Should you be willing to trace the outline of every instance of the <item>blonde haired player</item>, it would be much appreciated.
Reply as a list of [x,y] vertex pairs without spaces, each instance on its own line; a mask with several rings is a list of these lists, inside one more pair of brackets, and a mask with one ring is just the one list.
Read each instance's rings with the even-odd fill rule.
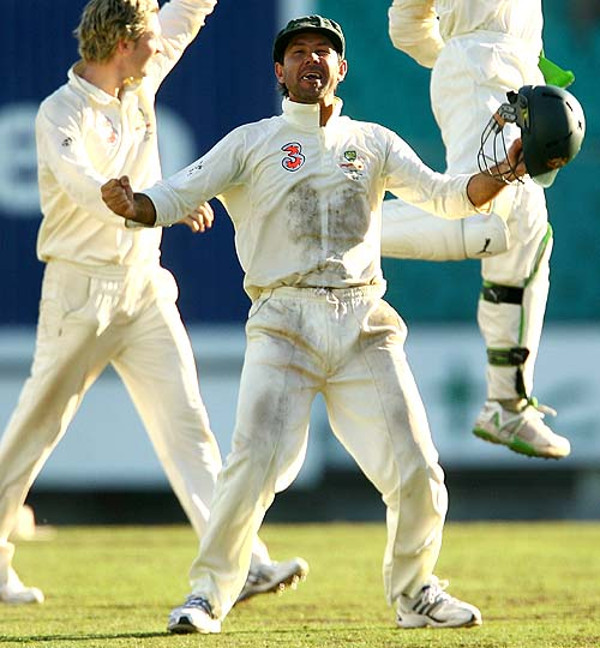
[[[544,421],[544,414],[556,412],[538,404],[533,395],[534,368],[539,346],[549,286],[549,262],[552,246],[552,230],[549,224],[543,187],[530,179],[508,189],[496,200],[492,213],[457,221],[443,221],[396,199],[384,203],[382,256],[440,261],[480,258],[483,283],[478,309],[478,324],[487,348],[487,398],[473,429],[475,435],[529,456],[560,459],[570,453],[570,441],[552,431]],[[507,91],[546,83],[539,66],[543,23],[541,0],[394,0],[389,9],[389,33],[394,46],[431,70],[431,105],[446,148],[448,173],[469,173],[476,170],[481,134],[494,111],[507,100]],[[563,84],[573,79],[567,74],[551,80]],[[507,141],[520,136],[515,126]],[[542,57],[541,64],[550,67]]]
[[[221,467],[221,457],[201,398],[192,348],[176,305],[177,287],[173,276],[160,265],[161,230],[131,230],[101,202],[100,187],[111,175],[127,173],[142,187],[161,179],[154,104],[158,88],[215,7],[216,0],[171,0],[160,9],[156,0],[91,0],[86,6],[76,33],[82,59],[69,70],[68,81],[41,104],[36,124],[40,194],[43,217],[39,231],[37,252],[45,267],[35,353],[30,377],[23,389],[15,411],[0,442],[0,603],[41,603],[45,595],[37,588],[24,586],[11,564],[15,546],[7,540],[30,486],[69,425],[88,389],[108,364],[112,365],[127,387],[175,493],[199,537],[204,533],[216,477]],[[266,548],[257,538],[253,545],[253,559],[242,597],[277,589],[305,575],[308,566],[300,559],[274,564]],[[202,205],[181,218],[194,231],[203,231],[213,223],[210,206]]]

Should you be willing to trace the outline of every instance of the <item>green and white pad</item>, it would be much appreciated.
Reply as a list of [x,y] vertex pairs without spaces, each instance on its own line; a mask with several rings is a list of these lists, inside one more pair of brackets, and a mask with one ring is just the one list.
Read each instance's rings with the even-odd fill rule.
[[551,228],[549,224],[544,236],[538,244],[536,256],[530,273],[524,281],[522,286],[512,286],[484,280],[478,308],[478,323],[486,343],[488,360],[487,377],[489,399],[532,398],[534,369],[539,347],[549,287],[549,262],[553,241]]

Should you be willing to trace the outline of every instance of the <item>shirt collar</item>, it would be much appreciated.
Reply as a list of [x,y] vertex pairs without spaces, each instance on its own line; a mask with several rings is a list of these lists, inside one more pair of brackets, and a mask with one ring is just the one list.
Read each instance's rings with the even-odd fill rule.
[[[84,62],[80,60],[71,67],[68,72],[68,78],[71,84],[75,86],[78,90],[88,96],[91,96],[98,104],[105,105],[118,101],[118,99],[81,77],[79,73]],[[141,82],[137,81],[130,84],[125,87],[125,92],[135,91],[139,86]]]
[[[282,100],[282,109],[284,118],[292,124],[304,130],[315,130],[320,128],[320,116],[318,104],[306,104],[293,101],[286,97]],[[333,113],[328,121],[327,126],[338,119],[340,116],[343,105],[343,101],[339,98],[335,97]]]

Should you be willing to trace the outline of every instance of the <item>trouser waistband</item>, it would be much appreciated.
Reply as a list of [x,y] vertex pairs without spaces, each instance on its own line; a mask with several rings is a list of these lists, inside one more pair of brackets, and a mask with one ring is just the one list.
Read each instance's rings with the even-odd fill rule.
[[386,281],[375,284],[345,288],[317,287],[296,287],[282,286],[270,289],[261,290],[257,299],[265,299],[272,296],[278,299],[311,300],[320,301],[332,297],[339,301],[350,301],[382,298],[386,290]]
[[129,266],[113,264],[99,265],[88,265],[61,259],[51,259],[45,264],[48,266],[68,268],[77,273],[90,277],[119,280],[120,279],[125,279],[130,276],[145,275],[151,271],[160,267],[159,263],[148,263]]

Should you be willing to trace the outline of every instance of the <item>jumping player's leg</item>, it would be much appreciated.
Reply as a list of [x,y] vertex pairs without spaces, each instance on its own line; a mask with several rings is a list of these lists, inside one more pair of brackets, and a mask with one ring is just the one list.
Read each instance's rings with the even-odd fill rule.
[[[488,399],[475,425],[475,433],[484,438],[508,445],[512,449],[533,456],[564,457],[570,450],[568,441],[554,434],[542,421],[544,412],[531,397],[534,370],[547,300],[550,246],[544,191],[528,178],[524,184],[511,187],[511,193],[503,192],[501,202],[495,201],[494,210],[502,214],[511,234],[508,252],[482,259],[483,290],[478,313],[478,323],[488,349]],[[454,42],[445,47],[433,70],[431,85],[432,108],[445,144],[448,171],[452,173],[470,173],[478,170],[476,164],[483,129],[498,106],[507,100],[506,92],[525,85],[545,82],[534,58],[513,52],[499,67],[491,50],[476,49],[482,57],[489,55],[489,61],[473,66],[465,42]],[[516,127],[504,127],[507,148],[520,133]],[[494,154],[493,143],[488,141],[485,153],[490,157]]]
[[[488,350],[487,397],[493,399],[531,398],[533,390],[533,367],[537,358],[549,288],[549,263],[552,247],[552,231],[544,219],[540,218],[541,225],[528,240],[516,239],[508,252],[496,258],[483,261],[481,265],[483,283],[478,308],[478,322]],[[545,209],[543,202],[538,208]]]
[[538,354],[549,287],[549,263],[552,247],[552,229],[547,225],[545,231],[540,229],[530,241],[517,241],[504,256],[482,262],[483,285],[478,308],[478,323],[487,348],[487,400],[474,426],[474,434],[486,440],[506,445],[513,450],[526,455],[557,459],[569,455],[570,445],[567,439],[554,433],[543,421],[545,413],[555,413],[549,408],[539,405],[533,396],[535,363]]

